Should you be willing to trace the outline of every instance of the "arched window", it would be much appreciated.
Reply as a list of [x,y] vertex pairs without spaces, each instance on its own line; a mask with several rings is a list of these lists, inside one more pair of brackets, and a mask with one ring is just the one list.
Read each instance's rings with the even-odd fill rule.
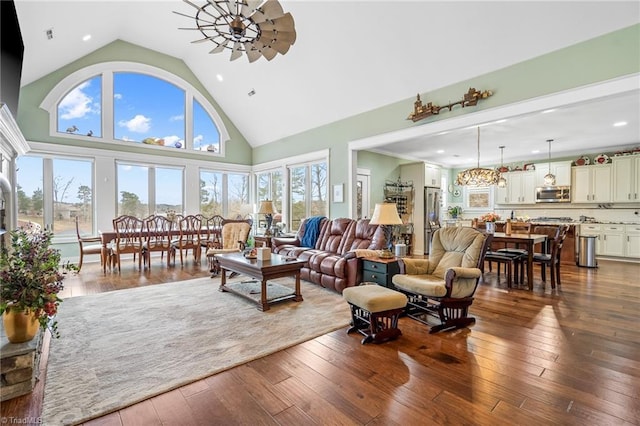
[[123,62],[111,62],[93,65],[74,72],[59,82],[43,101],[40,107],[50,112],[50,132],[52,136],[64,136],[71,139],[91,140],[114,144],[142,144],[152,149],[177,149],[203,152],[207,155],[224,156],[224,143],[230,138],[221,118],[206,98],[187,82],[179,77],[158,68],[142,64]]

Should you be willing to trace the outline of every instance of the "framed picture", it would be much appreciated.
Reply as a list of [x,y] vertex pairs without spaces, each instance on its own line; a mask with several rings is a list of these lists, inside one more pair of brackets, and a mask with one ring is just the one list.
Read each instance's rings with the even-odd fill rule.
[[465,187],[463,188],[464,200],[464,205],[463,209],[466,211],[484,211],[493,209],[494,201],[494,196],[493,187]]
[[333,185],[333,202],[336,203],[340,203],[344,202],[343,189],[343,184],[337,184]]

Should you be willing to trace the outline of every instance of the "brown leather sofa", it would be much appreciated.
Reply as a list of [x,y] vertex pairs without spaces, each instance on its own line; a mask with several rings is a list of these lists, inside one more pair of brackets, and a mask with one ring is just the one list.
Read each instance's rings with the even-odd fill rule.
[[297,233],[295,238],[274,238],[272,244],[273,252],[307,261],[301,271],[301,278],[341,293],[344,288],[354,286],[361,282],[361,269],[359,265],[360,260],[356,254],[356,250],[366,249],[373,250],[382,249],[385,245],[385,237],[383,227],[376,225],[369,225],[369,219],[354,220],[347,218],[332,219],[324,218],[320,221],[317,241],[314,247],[303,247],[301,243],[305,234],[308,218],[303,221]]

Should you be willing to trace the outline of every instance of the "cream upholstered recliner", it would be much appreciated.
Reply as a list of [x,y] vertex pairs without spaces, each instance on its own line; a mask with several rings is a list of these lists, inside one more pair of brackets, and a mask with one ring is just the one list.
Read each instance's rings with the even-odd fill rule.
[[[475,229],[466,227],[451,227],[438,229],[433,235],[432,248],[428,259],[406,258],[401,259],[401,273],[393,276],[392,281],[396,289],[406,294],[409,300],[406,309],[408,316],[430,326],[430,334],[446,329],[464,327],[475,322],[475,318],[468,316],[468,308],[472,303],[481,273],[480,267],[484,261],[484,256],[492,238],[492,234],[485,234]],[[439,318],[440,324],[431,326],[427,321],[429,315]]]
[[218,274],[220,270],[216,257],[217,254],[240,252],[242,251],[251,231],[252,223],[252,219],[224,219],[221,224],[220,234],[220,238],[214,239],[207,249],[206,254],[208,261],[210,271],[214,276]]

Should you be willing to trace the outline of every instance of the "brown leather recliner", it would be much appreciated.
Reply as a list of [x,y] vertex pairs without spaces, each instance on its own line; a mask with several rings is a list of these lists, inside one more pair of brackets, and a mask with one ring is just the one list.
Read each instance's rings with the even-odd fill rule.
[[357,285],[361,280],[361,270],[355,250],[360,249],[380,250],[385,246],[385,237],[383,229],[377,225],[370,225],[368,219],[355,220],[347,218],[341,218],[330,220],[325,218],[321,221],[319,235],[314,247],[302,247],[301,242],[305,231],[306,219],[302,224],[295,239],[273,238],[274,253],[295,257],[307,262],[301,270],[301,278],[341,293],[344,288]]

